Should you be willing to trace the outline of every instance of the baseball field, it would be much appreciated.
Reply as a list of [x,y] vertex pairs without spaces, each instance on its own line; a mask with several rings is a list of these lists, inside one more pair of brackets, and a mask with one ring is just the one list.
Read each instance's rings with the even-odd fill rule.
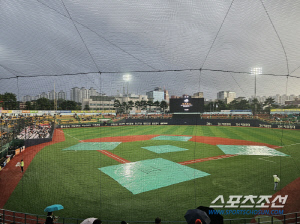
[[[284,209],[285,213],[299,211],[300,204],[296,202],[300,189],[295,182],[300,176],[299,166],[300,154],[300,132],[296,130],[270,129],[242,127],[204,126],[134,126],[56,129],[52,143],[36,149],[28,148],[22,156],[25,161],[25,171],[23,175],[17,167],[15,176],[8,181],[14,183],[16,177],[20,177],[14,189],[4,202],[4,208],[15,211],[42,214],[45,207],[52,204],[62,204],[65,208],[55,214],[64,217],[72,217],[77,218],[98,217],[104,220],[151,221],[158,216],[164,221],[184,221],[184,214],[189,209],[193,209],[201,205],[210,206],[219,195],[223,195],[225,202],[219,201],[215,203],[225,205],[231,195],[289,195]],[[278,188],[274,191],[273,174],[280,176]],[[223,218],[230,218],[253,217],[250,215],[240,215],[227,214]],[[285,190],[293,185],[294,191]]]

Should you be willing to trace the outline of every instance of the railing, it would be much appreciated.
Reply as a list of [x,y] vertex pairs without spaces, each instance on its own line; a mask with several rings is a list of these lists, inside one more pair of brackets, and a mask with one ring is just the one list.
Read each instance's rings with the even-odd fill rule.
[[300,212],[296,212],[294,213],[289,213],[280,215],[264,216],[258,216],[254,218],[244,218],[234,219],[224,219],[224,224],[296,224],[300,223]]
[[[294,213],[290,213],[281,215],[265,216],[258,216],[255,218],[248,218],[228,219],[224,219],[224,224],[283,224],[296,224],[300,223],[300,212],[296,212]],[[0,224],[12,224],[10,223],[19,224],[44,224],[46,217],[46,215],[40,215],[25,213],[17,212],[8,210],[0,209]],[[60,217],[56,223],[65,224],[79,224],[85,219],[68,218]],[[139,224],[151,224],[155,221],[135,221],[125,220],[130,223]],[[122,221],[102,220],[102,224],[118,224]],[[163,219],[162,223],[167,223],[186,224],[186,221],[164,221]],[[210,223],[213,224],[215,223]]]

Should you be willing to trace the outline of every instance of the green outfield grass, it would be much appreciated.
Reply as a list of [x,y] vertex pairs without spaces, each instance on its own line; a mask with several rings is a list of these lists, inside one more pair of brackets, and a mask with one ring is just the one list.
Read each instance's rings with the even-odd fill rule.
[[[281,179],[279,188],[282,188],[300,176],[299,166],[300,152],[300,132],[295,130],[264,129],[260,128],[200,126],[123,126],[119,127],[85,128],[63,129],[66,141],[45,147],[35,157],[14,192],[5,206],[6,209],[38,214],[42,214],[45,207],[52,204],[63,204],[65,209],[56,213],[58,216],[81,218],[98,217],[104,220],[125,220],[129,221],[146,220],[153,221],[158,215],[164,221],[184,221],[184,215],[187,210],[195,208],[201,205],[208,206],[219,195],[223,195],[226,202],[229,195],[273,195],[273,174],[278,174]],[[149,135],[163,135],[207,136],[220,137],[252,141],[281,146],[282,148],[275,149],[290,156],[287,157],[278,156],[274,157],[241,155],[229,158],[190,164],[188,167],[210,174],[204,177],[194,179],[138,194],[133,194],[109,176],[99,170],[99,168],[121,164],[116,161],[97,151],[68,151],[64,149],[77,144],[82,140],[114,136]],[[110,152],[131,162],[160,158],[174,162],[182,162],[194,159],[225,155],[217,146],[189,141],[149,140],[142,141],[122,143]],[[164,153],[155,153],[143,148],[156,145],[170,145],[189,150]],[[225,218],[239,218],[248,216],[225,216]]]

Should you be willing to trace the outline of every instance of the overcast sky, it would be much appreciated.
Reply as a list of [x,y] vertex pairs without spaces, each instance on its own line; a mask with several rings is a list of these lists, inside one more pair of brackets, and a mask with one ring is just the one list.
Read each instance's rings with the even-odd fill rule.
[[[142,1],[84,0],[0,0],[0,92],[14,92],[20,97],[24,95],[36,95],[42,92],[52,90],[55,82],[57,92],[61,90],[68,92],[73,87],[92,87],[109,95],[113,95],[122,92],[123,82],[122,75],[128,72],[133,76],[129,84],[129,93],[143,94],[157,86],[168,89],[171,95],[191,94],[202,91],[205,97],[210,99],[215,98],[218,91],[228,90],[237,92],[237,96],[249,97],[255,93],[255,80],[253,75],[248,74],[253,67],[262,67],[262,74],[274,74],[257,76],[257,96],[281,94],[300,94],[300,78],[280,76],[285,75],[300,77],[300,46],[299,42],[300,26],[300,1],[290,0],[234,0],[169,1],[161,0]],[[80,74],[62,76],[64,74]],[[171,70],[166,72],[159,71]]]

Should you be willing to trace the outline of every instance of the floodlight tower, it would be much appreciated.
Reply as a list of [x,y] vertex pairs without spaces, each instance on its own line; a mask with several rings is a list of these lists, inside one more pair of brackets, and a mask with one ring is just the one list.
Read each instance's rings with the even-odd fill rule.
[[131,79],[131,75],[129,74],[124,74],[123,76],[123,80],[126,84],[127,82],[127,99],[128,97],[128,88],[129,82]]
[[[260,67],[256,67],[251,69],[251,74],[255,76],[255,86],[254,95],[255,99],[257,98],[256,95],[256,79],[257,75],[261,75],[262,73],[262,68]],[[255,114],[256,116],[256,112],[257,106],[255,102],[255,104]]]

